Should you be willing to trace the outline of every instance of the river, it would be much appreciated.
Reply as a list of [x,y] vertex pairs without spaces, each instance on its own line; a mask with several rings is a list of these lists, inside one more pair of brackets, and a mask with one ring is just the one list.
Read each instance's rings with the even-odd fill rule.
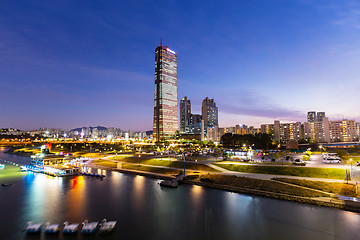
[[[360,215],[355,213],[340,210],[260,197],[234,193],[191,185],[181,185],[175,189],[164,188],[159,186],[159,180],[133,175],[129,175],[110,171],[98,170],[107,176],[102,180],[90,177],[78,176],[72,177],[56,178],[41,174],[20,172],[16,166],[6,165],[5,169],[0,170],[0,183],[12,183],[12,186],[0,186],[0,239],[126,239],[257,239],[268,239],[273,240],[288,239],[295,240],[314,239],[318,240],[341,239],[360,239]],[[78,234],[74,236],[60,234],[51,236],[43,234],[37,235],[27,235],[23,231],[29,221],[36,223],[44,222],[59,223],[66,221],[73,223],[79,223],[87,219],[91,221],[100,221],[104,218],[117,221],[116,230],[108,236],[97,233],[91,236]],[[28,163],[30,158],[6,154],[1,149],[0,159],[21,163]]]

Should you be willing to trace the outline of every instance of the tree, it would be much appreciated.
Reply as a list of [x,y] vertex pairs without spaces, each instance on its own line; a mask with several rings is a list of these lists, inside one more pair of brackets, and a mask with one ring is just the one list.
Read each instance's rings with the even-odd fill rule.
[[267,134],[261,134],[263,133],[253,135],[249,134],[243,135],[229,133],[225,133],[221,138],[221,143],[222,143],[224,147],[243,147],[244,145],[247,147],[251,146],[258,149],[272,149],[276,146],[273,143],[271,135]]

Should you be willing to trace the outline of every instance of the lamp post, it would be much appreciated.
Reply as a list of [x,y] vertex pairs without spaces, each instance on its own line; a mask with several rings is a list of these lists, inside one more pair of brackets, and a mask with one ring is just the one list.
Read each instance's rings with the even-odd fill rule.
[[186,176],[185,172],[186,168],[185,155],[185,151],[184,154],[184,176]]
[[353,159],[351,157],[350,161],[351,165],[350,172],[350,177],[351,179],[352,171],[352,163]]

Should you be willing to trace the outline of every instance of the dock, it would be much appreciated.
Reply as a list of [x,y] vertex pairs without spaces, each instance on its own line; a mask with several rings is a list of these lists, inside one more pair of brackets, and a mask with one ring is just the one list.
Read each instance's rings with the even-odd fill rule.
[[183,180],[185,176],[184,175],[180,175],[178,176],[174,179],[168,180],[163,180],[160,182],[160,186],[175,188],[178,187],[179,182],[181,182]]

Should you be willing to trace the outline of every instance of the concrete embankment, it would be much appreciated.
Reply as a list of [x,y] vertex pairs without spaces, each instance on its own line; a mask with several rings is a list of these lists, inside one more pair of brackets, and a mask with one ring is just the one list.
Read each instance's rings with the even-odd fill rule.
[[189,184],[197,185],[205,187],[213,188],[222,190],[244,194],[254,195],[271,198],[296,202],[309,204],[318,206],[338,208],[344,210],[356,212],[360,212],[360,203],[352,201],[347,201],[339,200],[334,198],[318,197],[306,197],[296,196],[278,193],[269,192],[260,190],[224,185],[220,184],[203,182],[189,180],[185,180],[182,182]]

